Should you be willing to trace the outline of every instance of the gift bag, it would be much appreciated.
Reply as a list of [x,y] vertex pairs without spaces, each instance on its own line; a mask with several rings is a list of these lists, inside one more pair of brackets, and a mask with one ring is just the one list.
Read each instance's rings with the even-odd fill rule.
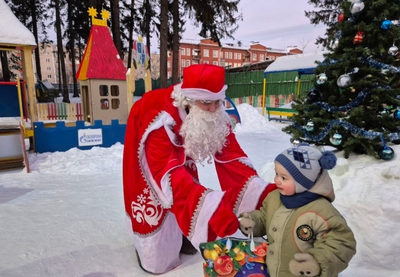
[[200,251],[204,260],[203,267],[204,277],[234,277],[269,277],[266,264],[267,244],[266,240],[260,238],[254,239],[242,239],[229,237],[217,240],[212,242],[202,243],[199,245]]

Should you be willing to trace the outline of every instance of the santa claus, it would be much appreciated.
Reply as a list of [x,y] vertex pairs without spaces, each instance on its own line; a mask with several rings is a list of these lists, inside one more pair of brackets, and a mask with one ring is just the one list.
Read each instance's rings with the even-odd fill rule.
[[[185,242],[190,242],[197,249],[200,242],[211,241],[217,238],[231,235],[238,230],[237,214],[258,208],[266,195],[276,187],[268,184],[258,176],[250,161],[239,145],[232,130],[230,119],[223,106],[226,88],[224,67],[205,64],[185,67],[182,83],[165,89],[154,90],[147,93],[133,105],[127,123],[123,157],[123,178],[125,209],[133,235],[134,243],[142,270],[157,274],[167,272],[180,264],[179,253],[193,252]],[[222,191],[214,191],[199,183],[197,164],[214,162],[220,185]]]

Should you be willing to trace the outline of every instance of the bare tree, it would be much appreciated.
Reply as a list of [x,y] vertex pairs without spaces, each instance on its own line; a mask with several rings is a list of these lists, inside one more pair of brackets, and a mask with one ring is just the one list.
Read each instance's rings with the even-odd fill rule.
[[168,7],[169,1],[167,0],[160,0],[160,10],[161,8],[160,17],[160,87],[162,88],[167,87],[167,62],[168,56],[167,58],[168,46]]

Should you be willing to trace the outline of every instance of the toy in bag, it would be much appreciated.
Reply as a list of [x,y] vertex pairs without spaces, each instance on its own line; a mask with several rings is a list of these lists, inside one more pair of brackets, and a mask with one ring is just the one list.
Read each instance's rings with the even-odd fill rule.
[[269,276],[266,264],[267,243],[264,239],[260,238],[260,240],[246,239],[242,239],[229,237],[206,243],[200,243],[199,247],[203,258],[204,258],[203,267],[204,277],[234,277],[269,277]]

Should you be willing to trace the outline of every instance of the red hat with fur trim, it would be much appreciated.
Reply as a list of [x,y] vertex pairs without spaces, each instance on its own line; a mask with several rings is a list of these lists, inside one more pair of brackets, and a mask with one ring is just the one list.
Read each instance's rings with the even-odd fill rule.
[[183,81],[181,87],[181,91],[184,96],[188,98],[199,100],[219,100],[225,98],[225,93],[227,86],[225,83],[225,69],[219,66],[207,64],[200,64],[196,65],[192,65],[184,69],[183,74]]

